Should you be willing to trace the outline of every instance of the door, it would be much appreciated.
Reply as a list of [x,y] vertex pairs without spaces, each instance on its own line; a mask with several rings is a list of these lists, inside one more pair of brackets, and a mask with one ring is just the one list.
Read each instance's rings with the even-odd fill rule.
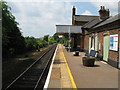
[[103,60],[108,61],[109,49],[109,42],[110,44],[109,36],[107,35],[105,37],[104,35],[104,40],[103,44],[104,42],[103,47]]

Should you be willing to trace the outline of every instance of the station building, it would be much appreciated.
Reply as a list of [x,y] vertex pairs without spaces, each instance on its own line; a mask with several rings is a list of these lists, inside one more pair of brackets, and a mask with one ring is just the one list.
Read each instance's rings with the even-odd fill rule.
[[120,34],[120,23],[119,25],[120,19],[120,14],[118,14],[114,16],[110,16],[110,12],[109,9],[105,9],[104,5],[103,7],[102,5],[99,11],[99,16],[81,15],[76,15],[76,9],[74,6],[72,9],[72,26],[79,26],[81,27],[81,31],[82,33],[73,34],[72,38],[71,36],[72,44],[72,49],[80,47],[80,50],[86,52],[86,51],[90,52],[91,49],[97,51],[97,53],[96,57],[97,57],[101,60],[103,60],[109,64],[117,68],[120,68],[120,60],[119,56],[120,38],[118,34]]
[[[81,27],[88,23],[89,22],[94,19],[96,19],[100,16],[95,16],[81,15],[76,15],[76,9],[73,5],[72,14],[72,25],[75,26],[81,26]],[[84,31],[83,30],[81,35],[74,35],[76,36],[71,38],[72,40],[72,44],[73,48],[78,48],[80,45],[80,50],[83,50],[84,46],[84,42],[83,44],[84,39],[83,35]]]
[[99,16],[87,16],[79,15],[75,15],[75,7],[73,7],[72,26],[73,25],[78,25],[82,26],[82,36],[80,38],[81,42],[80,43],[81,49],[84,51],[88,51],[86,50],[90,51],[92,49],[96,51],[97,51],[97,57],[101,59],[99,60],[103,60],[105,61],[111,65],[115,67],[119,68],[119,61],[120,63],[119,58],[119,49],[118,34],[120,30],[120,23],[119,25],[120,19],[120,14],[118,14],[114,16],[110,16],[110,12],[109,9],[105,9],[104,5],[103,7],[102,5],[99,11]]

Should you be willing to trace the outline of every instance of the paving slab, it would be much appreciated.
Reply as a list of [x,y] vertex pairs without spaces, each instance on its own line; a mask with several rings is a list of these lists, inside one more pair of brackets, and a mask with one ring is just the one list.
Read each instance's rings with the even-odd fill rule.
[[108,89],[106,88],[111,88],[110,90],[113,88],[118,88],[118,71],[119,71],[118,69],[113,67],[109,65],[105,62],[101,61],[95,61],[95,66],[93,67],[89,67],[83,66],[82,62],[82,58],[85,54],[84,52],[80,52],[80,56],[73,56],[73,52],[67,52],[64,46],[63,45],[63,50],[69,66],[73,76],[75,82],[77,86],[77,88],[104,88]]
[[70,77],[69,77],[66,65],[66,61],[65,63],[64,58],[62,54],[62,48],[60,44],[58,45],[58,49],[56,53],[55,59],[53,63],[52,72],[51,71],[50,81],[48,87],[50,89],[54,89],[54,88],[58,89],[63,88],[72,88],[72,83],[71,85]]
[[[80,56],[73,56],[73,52],[67,52],[64,46],[63,45],[61,49],[61,45],[59,43],[58,48],[53,65],[51,74],[50,81],[48,87],[49,89],[47,90],[53,89],[51,90],[56,89],[61,90],[60,88],[62,88],[62,90],[67,89],[70,90],[70,89],[73,90],[72,87],[72,85],[70,77],[68,73],[68,69],[66,67],[66,63],[67,63],[69,67],[73,77],[75,83],[78,89],[79,90],[119,90],[118,88],[119,86],[118,77],[120,74],[118,69],[111,66],[105,62],[101,61],[95,61],[95,66],[93,67],[89,67],[83,66],[82,61],[82,56],[83,58],[85,54],[84,52],[80,52]],[[65,63],[64,58],[66,58],[67,61]],[[63,51],[65,56],[65,57],[62,54]]]

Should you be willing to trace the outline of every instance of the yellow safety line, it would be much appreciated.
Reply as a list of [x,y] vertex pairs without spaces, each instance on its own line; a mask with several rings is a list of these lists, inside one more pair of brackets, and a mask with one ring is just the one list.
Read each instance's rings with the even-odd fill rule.
[[[63,50],[62,51],[62,53],[65,63],[66,61],[66,65],[68,72],[72,85],[73,88],[75,88],[75,90],[77,90],[77,87],[74,80],[71,72],[69,67],[67,63],[67,61],[64,54]],[[62,48],[62,46],[60,47]]]

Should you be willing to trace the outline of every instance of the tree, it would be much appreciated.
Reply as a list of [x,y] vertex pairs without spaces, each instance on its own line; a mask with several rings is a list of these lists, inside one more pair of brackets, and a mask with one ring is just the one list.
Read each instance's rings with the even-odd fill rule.
[[58,43],[60,39],[58,35],[56,34],[53,35],[54,40]]
[[53,36],[51,36],[48,38],[49,44],[52,44],[57,42],[55,41]]
[[47,42],[48,42],[48,39],[49,35],[45,35],[43,39]]
[[6,2],[2,1],[0,1],[0,5],[1,5],[0,7],[2,7],[2,53],[3,57],[5,57],[17,54],[23,52],[24,48],[25,48],[25,44],[24,37],[22,35],[18,26],[18,24],[15,20],[15,18],[10,11],[11,9],[7,4]]
[[33,37],[25,37],[25,43],[27,51],[28,51],[36,49],[38,45],[37,40]]

